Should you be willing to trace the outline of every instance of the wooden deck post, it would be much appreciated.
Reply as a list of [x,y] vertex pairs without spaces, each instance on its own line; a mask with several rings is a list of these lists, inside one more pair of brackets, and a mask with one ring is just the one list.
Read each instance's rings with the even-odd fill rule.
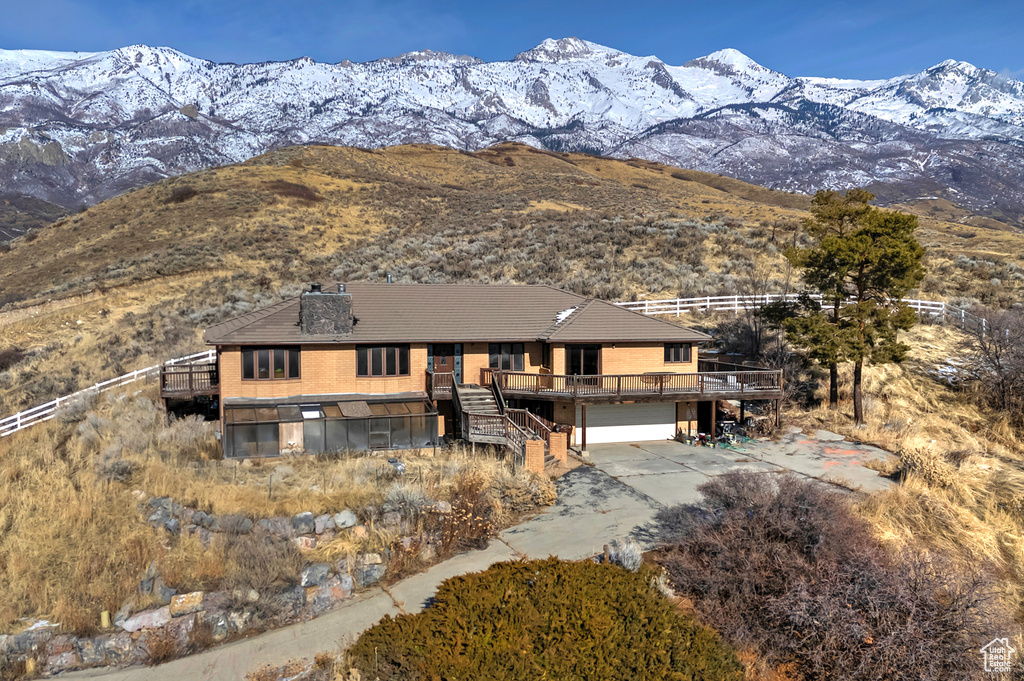
[[745,404],[743,400],[740,400],[740,420],[739,424],[742,428],[745,421]]
[[586,403],[581,406],[581,450],[585,451],[587,447],[586,436],[587,432],[586,419]]
[[717,408],[717,400],[712,400],[711,405],[711,422],[710,435],[712,439],[715,437],[716,430]]

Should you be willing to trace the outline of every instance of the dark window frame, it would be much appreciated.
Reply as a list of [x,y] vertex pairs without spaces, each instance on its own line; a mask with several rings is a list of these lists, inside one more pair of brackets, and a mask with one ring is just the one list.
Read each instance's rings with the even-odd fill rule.
[[356,345],[356,376],[362,378],[388,378],[410,376],[410,344],[387,344],[385,345]]
[[690,363],[692,360],[692,345],[688,343],[664,343],[664,364]]
[[301,378],[301,348],[297,346],[254,346],[241,348],[241,372],[243,381],[288,380],[297,380]]
[[504,371],[512,371],[521,372],[525,370],[525,343],[489,343],[488,349],[489,361],[489,368]]

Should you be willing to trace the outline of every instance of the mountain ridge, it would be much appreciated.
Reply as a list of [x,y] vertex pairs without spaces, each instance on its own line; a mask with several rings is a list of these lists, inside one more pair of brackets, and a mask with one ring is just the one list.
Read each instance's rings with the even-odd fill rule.
[[475,151],[508,140],[548,149],[642,158],[731,176],[775,188],[797,191],[867,185],[889,204],[937,194],[974,213],[1024,226],[1024,83],[963,62],[947,60],[915,74],[866,81],[788,76],[760,64],[731,47],[673,66],[652,55],[638,56],[577,38],[548,39],[506,61],[485,62],[475,57],[423,50],[366,62],[320,63],[306,57],[284,62],[220,64],[165,47],[129,46],[105,52],[71,53],[0,49],[0,195],[25,196],[71,208],[90,204],[158,179],[243,160],[277,148],[299,144],[333,144],[370,147],[422,142]]

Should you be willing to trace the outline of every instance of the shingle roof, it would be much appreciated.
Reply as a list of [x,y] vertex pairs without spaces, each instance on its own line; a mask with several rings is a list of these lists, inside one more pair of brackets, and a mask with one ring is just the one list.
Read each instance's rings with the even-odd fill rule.
[[462,342],[550,340],[554,342],[646,341],[671,342],[700,341],[709,338],[704,334],[607,303],[546,286],[462,284],[399,284],[353,283],[346,286],[346,292],[351,294],[355,324],[352,334],[344,336],[303,335],[299,327],[299,296],[223,322],[207,329],[205,339],[208,344],[226,345],[417,342]]

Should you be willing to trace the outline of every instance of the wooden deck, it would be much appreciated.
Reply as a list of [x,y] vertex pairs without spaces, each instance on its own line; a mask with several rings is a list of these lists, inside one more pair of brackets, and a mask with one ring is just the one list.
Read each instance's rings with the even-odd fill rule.
[[453,372],[440,372],[426,371],[427,379],[426,383],[428,394],[432,400],[447,399],[452,399]]
[[544,399],[581,403],[649,402],[699,400],[773,400],[782,398],[782,378],[781,371],[729,365],[714,365],[715,370],[686,373],[605,374],[599,375],[563,375],[500,371],[484,369],[481,384],[487,385],[493,376],[505,397]]
[[161,397],[165,399],[192,399],[199,396],[214,396],[219,394],[219,381],[217,364],[205,363],[203,364],[171,365],[162,366],[160,372],[160,381]]

